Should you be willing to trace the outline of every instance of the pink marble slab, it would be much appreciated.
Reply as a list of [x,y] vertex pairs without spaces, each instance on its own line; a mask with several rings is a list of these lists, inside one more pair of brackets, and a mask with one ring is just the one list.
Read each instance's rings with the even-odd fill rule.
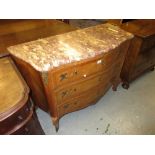
[[132,38],[133,36],[132,34],[125,31],[116,26],[106,23],[107,24],[103,24],[83,29],[77,30],[63,34],[58,35],[49,37],[48,38],[38,39],[38,40],[25,43],[9,47],[8,50],[11,54],[19,58],[33,66],[35,69],[42,72],[66,64],[83,60],[94,57],[100,54],[108,52],[117,47],[123,42],[127,40]]

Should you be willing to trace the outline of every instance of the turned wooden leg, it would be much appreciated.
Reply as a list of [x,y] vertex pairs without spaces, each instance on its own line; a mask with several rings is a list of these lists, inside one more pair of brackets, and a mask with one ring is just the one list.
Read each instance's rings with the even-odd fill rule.
[[128,82],[124,82],[123,81],[122,86],[124,89],[128,89],[129,87],[129,83]]
[[154,65],[150,70],[150,71],[154,71]]

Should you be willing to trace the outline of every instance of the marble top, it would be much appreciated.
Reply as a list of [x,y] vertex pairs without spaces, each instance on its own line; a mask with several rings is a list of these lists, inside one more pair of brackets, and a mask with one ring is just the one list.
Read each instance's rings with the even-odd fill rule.
[[62,65],[83,60],[94,57],[100,54],[109,52],[113,49],[119,46],[120,44],[128,39],[130,39],[134,36],[132,34],[127,32],[123,30],[118,27],[108,23],[104,24],[73,31],[66,33],[37,40],[9,47],[8,50],[11,54],[19,58],[33,66],[36,70],[43,72],[53,68],[58,67]]

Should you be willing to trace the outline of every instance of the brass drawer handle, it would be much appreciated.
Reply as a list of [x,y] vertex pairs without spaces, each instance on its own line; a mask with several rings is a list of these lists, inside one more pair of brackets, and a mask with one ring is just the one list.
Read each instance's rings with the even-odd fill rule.
[[78,90],[75,88],[65,91],[64,90],[61,94],[62,98],[63,98],[68,95],[70,95]]
[[66,96],[68,93],[68,91],[64,91],[63,93],[62,91],[62,98]]

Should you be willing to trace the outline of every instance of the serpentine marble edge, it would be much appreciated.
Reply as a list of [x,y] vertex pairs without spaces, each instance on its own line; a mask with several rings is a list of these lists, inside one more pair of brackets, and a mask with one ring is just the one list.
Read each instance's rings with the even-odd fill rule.
[[120,44],[128,39],[130,39],[134,36],[132,34],[125,31],[116,26],[106,23],[107,24],[103,24],[74,31],[46,38],[40,39],[37,40],[9,47],[8,50],[11,54],[28,63],[33,66],[36,70],[43,72],[56,67],[66,64],[83,60],[94,57],[102,53],[108,52],[113,49],[120,45]]

